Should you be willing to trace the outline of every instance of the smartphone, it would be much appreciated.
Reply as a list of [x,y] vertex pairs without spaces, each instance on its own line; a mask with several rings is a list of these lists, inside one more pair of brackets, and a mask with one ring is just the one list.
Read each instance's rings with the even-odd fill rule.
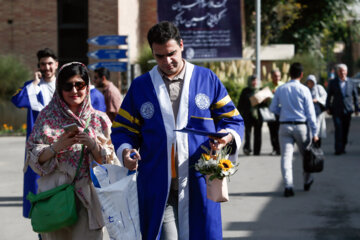
[[74,135],[79,132],[79,131],[78,127],[76,123],[74,123],[67,125],[63,126],[63,128],[65,131],[66,132],[70,132],[74,133]]
[[39,71],[41,74],[41,78],[44,79],[45,77],[45,71],[42,70],[41,71],[39,67]]

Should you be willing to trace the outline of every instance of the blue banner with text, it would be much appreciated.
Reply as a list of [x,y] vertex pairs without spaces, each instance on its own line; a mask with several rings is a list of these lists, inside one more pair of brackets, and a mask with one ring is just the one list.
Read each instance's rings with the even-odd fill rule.
[[184,44],[184,50],[183,54],[184,58],[189,60],[194,59],[232,58],[238,58],[242,57],[241,11],[240,0],[157,0],[158,5],[158,17],[159,21],[171,21],[179,28]]

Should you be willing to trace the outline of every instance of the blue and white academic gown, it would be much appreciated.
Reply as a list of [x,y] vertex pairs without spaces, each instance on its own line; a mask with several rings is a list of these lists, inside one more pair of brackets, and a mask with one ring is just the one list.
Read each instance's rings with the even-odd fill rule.
[[90,93],[91,105],[92,105],[94,109],[104,112],[106,112],[106,107],[104,95],[97,89],[96,89],[94,85],[90,85]]
[[[55,81],[50,82],[52,83],[47,83],[42,80],[40,82],[37,86],[32,85],[33,80],[25,82],[23,87],[17,90],[11,99],[12,103],[19,108],[28,108],[27,117],[27,129],[26,140],[27,140],[31,132],[36,119],[39,113],[51,100],[55,90]],[[37,194],[37,180],[39,177],[31,168],[27,168],[27,170],[24,174],[23,202],[23,216],[28,218],[31,206],[30,202],[26,198],[29,191]]]
[[206,194],[206,184],[205,177],[194,169],[194,165],[204,151],[200,146],[203,145],[209,147],[209,138],[202,136],[189,134],[173,131],[185,127],[192,116],[205,121],[211,120],[209,131],[218,131],[225,128],[235,136],[237,148],[232,160],[236,160],[244,128],[243,120],[230,98],[225,88],[215,74],[208,69],[191,64],[187,62],[184,81],[176,125],[168,92],[156,66],[149,72],[137,78],[133,81],[129,90],[113,123],[112,133],[111,137],[119,158],[122,162],[122,152],[124,148],[138,148],[142,159],[139,161],[137,181],[141,230],[143,239],[155,240],[160,236],[164,211],[170,190],[171,176],[171,154],[172,144],[176,145],[178,160],[178,169],[179,191],[178,199],[179,239],[222,239],[222,229],[220,204],[207,199]]

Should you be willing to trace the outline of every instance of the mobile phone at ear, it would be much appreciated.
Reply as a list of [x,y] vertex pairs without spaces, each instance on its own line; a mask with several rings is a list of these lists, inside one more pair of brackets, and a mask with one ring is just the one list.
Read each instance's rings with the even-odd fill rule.
[[67,132],[73,132],[75,135],[78,131],[79,133],[79,129],[76,123],[74,123],[67,125],[63,126],[64,131]]
[[44,80],[45,76],[45,71],[44,71],[39,68],[38,70],[41,74],[41,78],[43,78]]

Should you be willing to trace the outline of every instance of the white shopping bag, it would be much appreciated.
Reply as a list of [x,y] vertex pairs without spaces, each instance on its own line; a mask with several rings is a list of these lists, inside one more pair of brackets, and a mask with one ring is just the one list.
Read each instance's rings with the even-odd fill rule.
[[107,164],[95,166],[94,168],[90,167],[91,176],[102,207],[103,216],[105,224],[111,240],[134,240],[141,239],[137,190],[136,177],[136,173],[128,174],[129,172],[126,168],[115,165]]

